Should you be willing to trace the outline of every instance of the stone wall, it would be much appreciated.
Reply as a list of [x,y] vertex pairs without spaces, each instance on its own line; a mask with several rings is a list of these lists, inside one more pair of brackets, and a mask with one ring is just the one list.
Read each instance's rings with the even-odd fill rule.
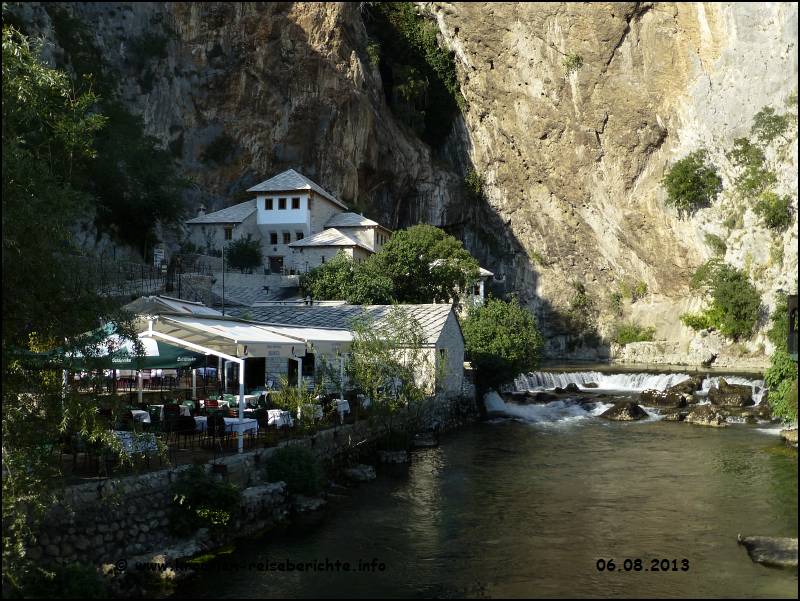
[[[64,490],[60,501],[45,518],[39,530],[38,540],[28,548],[29,557],[44,564],[81,562],[96,565],[149,561],[155,556],[179,559],[220,546],[238,537],[266,529],[286,519],[292,503],[283,483],[267,483],[263,466],[278,447],[258,449],[217,459],[214,470],[219,476],[243,488],[241,512],[227,530],[224,538],[202,529],[189,539],[172,536],[169,526],[169,510],[172,499],[172,486],[191,466],[185,465],[132,476],[100,480],[68,487]],[[379,423],[365,420],[318,432],[312,436],[285,442],[284,445],[301,445],[309,448],[322,463],[334,469],[346,465],[374,448],[382,430]],[[434,399],[423,416],[424,428],[434,427],[441,432],[454,429],[473,419],[476,414],[475,397],[450,400],[444,398]],[[209,473],[212,469],[212,463],[203,466]]]

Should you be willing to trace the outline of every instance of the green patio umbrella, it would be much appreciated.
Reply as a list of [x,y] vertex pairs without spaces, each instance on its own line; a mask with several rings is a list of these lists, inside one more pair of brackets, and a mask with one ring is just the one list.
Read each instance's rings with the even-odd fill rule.
[[206,355],[192,351],[151,338],[140,338],[139,340],[143,348],[141,354],[137,354],[134,341],[125,339],[115,334],[111,334],[100,343],[97,348],[97,354],[87,357],[79,352],[68,353],[66,358],[70,371],[81,371],[87,369],[106,369],[129,370],[156,369],[191,368],[203,364]]

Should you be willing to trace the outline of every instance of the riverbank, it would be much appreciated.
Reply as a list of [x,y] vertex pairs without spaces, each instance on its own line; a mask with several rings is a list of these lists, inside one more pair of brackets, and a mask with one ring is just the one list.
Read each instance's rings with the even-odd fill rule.
[[[329,501],[326,518],[310,527],[294,527],[243,543],[178,586],[176,598],[387,597],[645,597],[796,597],[798,573],[755,565],[737,541],[737,534],[744,531],[773,536],[797,536],[797,455],[773,436],[746,425],[720,430],[686,428],[659,421],[619,423],[591,418],[534,423],[505,418],[472,424],[443,438],[440,447],[416,451],[408,467],[378,466],[378,479],[353,489],[343,489]],[[229,566],[246,558],[250,562],[321,562],[327,559],[365,566],[375,559],[386,568],[381,573],[315,569],[304,573],[244,567],[235,573]],[[624,570],[625,559],[641,559],[646,570]],[[653,559],[670,561],[669,571],[650,571]],[[615,559],[617,571],[597,569],[600,560]],[[688,560],[688,571],[680,570],[683,559]],[[671,560],[678,560],[678,571],[672,571]]]

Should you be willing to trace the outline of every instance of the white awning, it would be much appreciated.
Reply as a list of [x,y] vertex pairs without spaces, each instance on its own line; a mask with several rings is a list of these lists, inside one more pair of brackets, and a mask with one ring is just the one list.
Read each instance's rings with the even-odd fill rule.
[[299,337],[292,337],[273,331],[269,328],[235,319],[206,318],[194,316],[164,316],[154,319],[153,330],[183,341],[237,357],[288,357],[305,355],[305,340]]

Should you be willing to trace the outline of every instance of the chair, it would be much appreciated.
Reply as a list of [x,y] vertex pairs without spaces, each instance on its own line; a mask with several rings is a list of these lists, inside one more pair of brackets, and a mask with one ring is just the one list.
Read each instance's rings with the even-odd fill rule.
[[160,432],[162,428],[162,418],[161,407],[154,405],[148,406],[148,411],[150,418],[149,432]]
[[206,437],[210,439],[216,451],[217,447],[221,453],[223,441],[227,444],[228,433],[223,415],[219,413],[213,413],[208,415],[207,420]]
[[174,431],[177,437],[183,437],[184,445],[189,441],[189,450],[194,448],[193,440],[197,433],[197,427],[196,422],[192,416],[179,416],[174,423]]
[[196,405],[194,400],[184,400],[182,404],[183,406],[188,407],[191,415],[194,415],[196,411]]

